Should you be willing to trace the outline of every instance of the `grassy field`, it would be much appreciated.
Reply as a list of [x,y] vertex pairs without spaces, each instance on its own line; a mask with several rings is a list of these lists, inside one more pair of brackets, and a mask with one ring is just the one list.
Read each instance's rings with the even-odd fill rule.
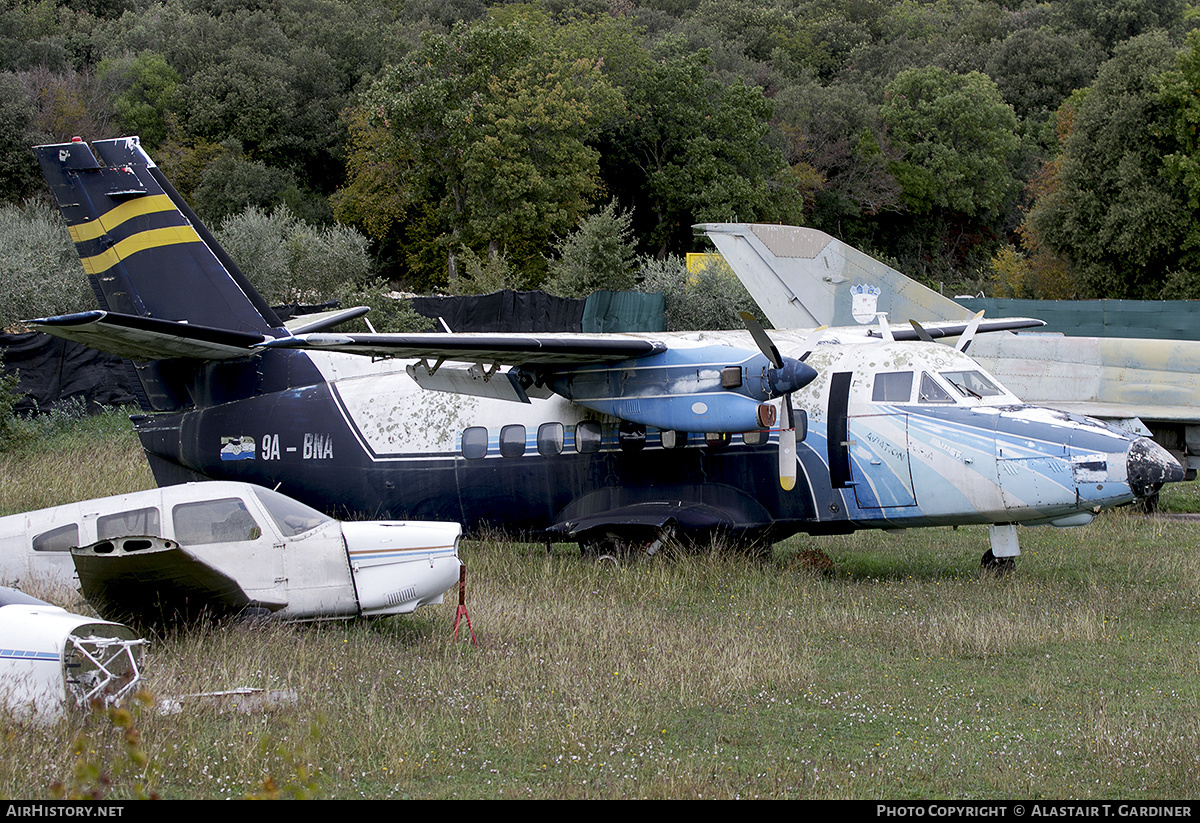
[[[99,714],[39,727],[6,718],[0,754],[0,796],[43,799],[55,789],[129,797],[148,790],[166,798],[269,796],[469,798],[1063,798],[1194,797],[1200,765],[1200,525],[1116,512],[1080,530],[1022,529],[1023,553],[1012,576],[981,576],[977,563],[988,542],[984,527],[789,540],[764,560],[713,552],[700,557],[658,557],[619,569],[584,563],[572,549],[486,542],[464,544],[469,607],[479,646],[451,638],[454,603],[379,621],[315,626],[202,628],[155,640],[148,658],[149,692],[158,704],[173,695],[246,686],[295,691],[296,702],[243,714],[204,704],[170,716],[147,704],[114,721]],[[150,483],[126,424],[115,418],[42,439],[2,460],[4,513]],[[1190,487],[1168,493],[1163,505],[1174,510],[1196,509],[1197,493]],[[832,559],[832,571],[814,568],[815,549]],[[87,608],[69,593],[55,594],[70,608]]]

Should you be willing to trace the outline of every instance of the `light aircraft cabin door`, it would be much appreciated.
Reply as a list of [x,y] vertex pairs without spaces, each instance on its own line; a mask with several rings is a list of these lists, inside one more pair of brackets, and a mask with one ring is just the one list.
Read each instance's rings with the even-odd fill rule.
[[903,406],[911,402],[914,385],[913,371],[875,373],[844,373],[836,375],[831,387],[830,414],[833,421],[839,413],[845,416],[845,439],[836,445],[831,436],[830,449],[840,446],[844,449],[842,460],[848,459],[849,481],[845,484],[853,487],[858,506],[864,509],[915,506],[916,502],[909,460],[908,423],[910,419]]

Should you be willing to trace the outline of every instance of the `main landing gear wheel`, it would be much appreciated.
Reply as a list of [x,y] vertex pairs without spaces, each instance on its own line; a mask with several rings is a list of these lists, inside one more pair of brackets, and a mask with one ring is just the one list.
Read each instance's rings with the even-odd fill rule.
[[999,577],[1005,576],[1012,572],[1015,567],[1015,559],[1012,557],[996,557],[990,548],[981,558],[981,567],[983,571],[991,573]]
[[584,558],[591,559],[598,563],[609,563],[617,567],[623,562],[648,557],[657,553],[672,537],[675,532],[672,525],[661,528],[642,529],[631,529],[627,531],[606,530],[594,533],[580,543],[581,552]]

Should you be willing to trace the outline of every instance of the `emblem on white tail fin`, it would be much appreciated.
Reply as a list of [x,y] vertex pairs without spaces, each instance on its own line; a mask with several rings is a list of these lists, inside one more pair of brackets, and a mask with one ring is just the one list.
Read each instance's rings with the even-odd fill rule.
[[855,321],[861,324],[867,324],[873,322],[876,316],[878,299],[881,293],[879,288],[866,284],[858,284],[851,287],[850,291],[852,296],[852,315]]

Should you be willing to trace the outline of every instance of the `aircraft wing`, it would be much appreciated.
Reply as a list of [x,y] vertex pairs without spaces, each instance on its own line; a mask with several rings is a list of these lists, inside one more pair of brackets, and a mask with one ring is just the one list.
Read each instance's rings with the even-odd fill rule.
[[[970,326],[970,322],[940,322],[921,324],[908,329],[900,327],[891,329],[894,340],[903,341],[922,340],[928,338],[932,340],[962,336]],[[1045,321],[1033,318],[982,318],[978,326],[977,333],[1008,331],[1041,327],[1046,325]],[[867,334],[871,337],[881,337],[882,333],[877,329],[870,329]],[[923,331],[927,337],[921,336]]]
[[264,341],[264,335],[198,325],[184,322],[112,312],[95,310],[73,314],[26,321],[34,329],[122,357],[140,361],[180,358],[195,358],[209,360],[237,359],[253,353],[251,347]]
[[123,619],[137,624],[157,625],[179,621],[188,622],[200,617],[219,618],[239,615],[248,607],[274,611],[284,607],[286,603],[251,598],[236,581],[175,541],[151,536],[132,536],[104,540],[71,550],[84,597],[103,615],[119,615]]
[[541,335],[467,333],[377,334],[303,334],[258,343],[259,347],[328,351],[376,357],[392,357],[406,359],[430,359],[508,365],[573,365],[615,362],[658,354],[666,350],[665,343],[631,336],[617,335],[592,336],[575,334]]

